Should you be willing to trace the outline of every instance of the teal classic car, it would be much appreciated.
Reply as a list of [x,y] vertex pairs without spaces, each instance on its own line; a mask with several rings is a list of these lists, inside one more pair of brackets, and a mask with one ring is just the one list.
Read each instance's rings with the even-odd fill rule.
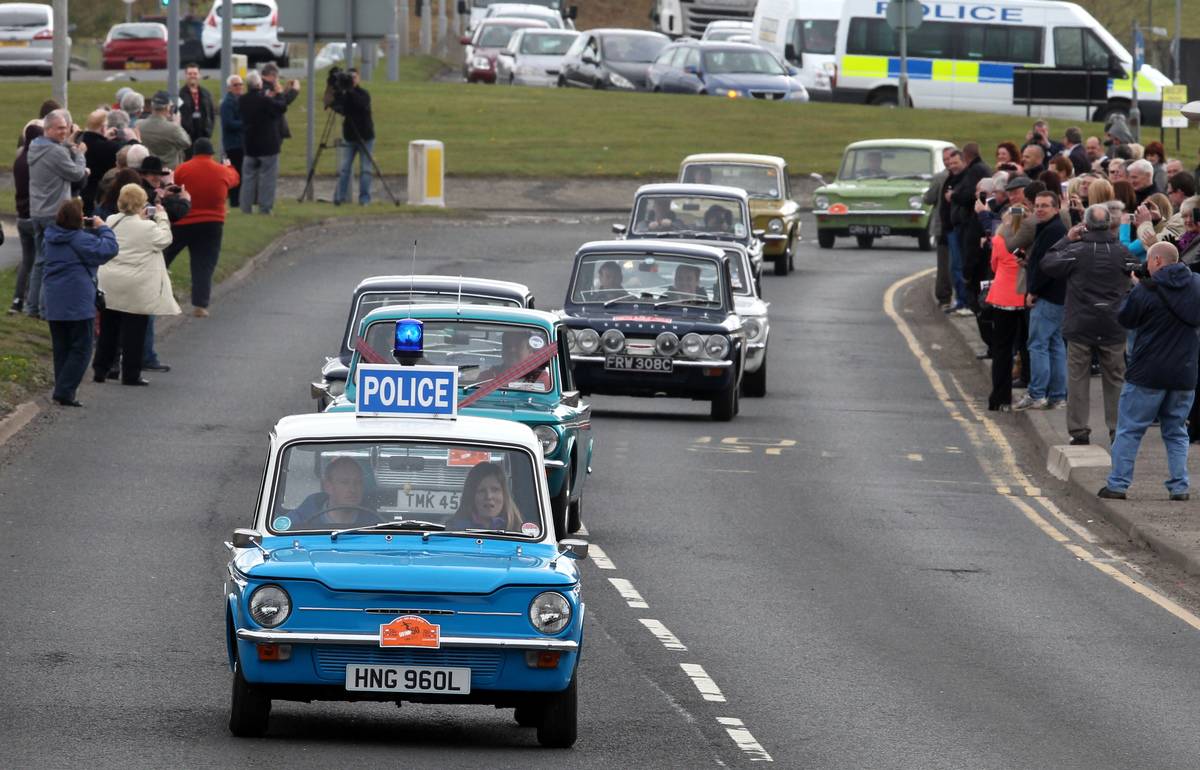
[[921,250],[929,250],[932,246],[931,220],[933,207],[924,203],[924,195],[934,175],[943,170],[942,150],[951,143],[935,140],[902,139],[856,141],[846,147],[836,180],[830,183],[815,175],[823,184],[814,192],[813,205],[817,223],[819,247],[832,248],[837,237],[854,236],[860,248],[870,248],[877,237],[893,235],[915,237]]
[[[373,311],[363,318],[358,331],[359,341],[353,354],[345,392],[331,403],[327,412],[353,411],[356,397],[356,370],[361,363],[396,363],[395,342],[399,323],[411,318],[423,322],[423,347],[414,363],[455,367],[459,369],[460,407],[463,414],[518,421],[531,427],[541,441],[557,536],[580,529],[584,481],[590,471],[592,455],[591,409],[575,388],[566,336],[561,319],[541,311],[510,307],[440,304],[384,307]],[[457,506],[457,497],[449,495],[436,498],[448,510]],[[528,372],[518,371],[523,361],[535,364]]]

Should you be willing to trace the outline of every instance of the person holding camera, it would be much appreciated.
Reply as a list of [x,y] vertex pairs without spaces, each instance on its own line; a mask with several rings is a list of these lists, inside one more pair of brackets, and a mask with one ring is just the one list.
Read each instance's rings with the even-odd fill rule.
[[1093,204],[1085,210],[1083,224],[1071,228],[1040,262],[1039,271],[1052,278],[1064,278],[1067,286],[1062,334],[1067,343],[1067,426],[1072,445],[1090,444],[1090,372],[1093,353],[1098,355],[1102,380],[1105,420],[1111,440],[1116,431],[1120,393],[1125,377],[1125,351],[1127,335],[1117,318],[1119,305],[1129,286],[1129,269],[1137,260],[1117,239],[1113,213],[1106,204]]
[[1148,250],[1146,263],[1133,272],[1133,287],[1121,303],[1117,317],[1122,326],[1137,332],[1120,400],[1117,430],[1112,449],[1112,467],[1106,485],[1098,491],[1099,498],[1124,499],[1133,478],[1135,460],[1144,432],[1157,418],[1166,451],[1169,477],[1165,484],[1171,501],[1185,501],[1189,499],[1187,418],[1193,403],[1197,381],[1197,361],[1200,356],[1200,277],[1179,261],[1178,249],[1171,243],[1156,243]]
[[371,157],[375,142],[370,93],[360,85],[360,76],[357,68],[352,68],[345,73],[330,71],[329,88],[332,92],[332,109],[343,116],[343,140],[338,149],[338,182],[332,203],[339,205],[350,201],[350,184],[355,156],[359,158],[359,205],[369,205],[371,198],[372,170]]
[[174,168],[182,161],[184,151],[190,148],[192,141],[185,130],[181,127],[179,114],[173,109],[171,95],[166,90],[156,92],[151,100],[152,115],[138,122],[137,127],[141,137],[141,141],[149,150],[151,155],[158,157],[167,167]]
[[[243,213],[251,214],[257,202],[261,214],[270,214],[275,202],[279,157],[287,129],[284,117],[289,105],[299,94],[299,83],[295,80],[290,81],[287,90],[280,93],[276,91],[278,84],[273,79],[269,81],[257,71],[250,71],[245,80],[247,91],[238,101],[243,123],[243,142],[242,189],[240,193],[240,207]],[[263,69],[265,73],[274,66],[269,63]]]
[[94,323],[99,303],[97,292],[97,268],[114,258],[118,252],[118,244],[112,230],[97,217],[84,218],[82,202],[76,197],[61,204],[54,223],[47,228],[45,236],[46,246],[44,275],[45,303],[42,314],[49,325],[53,350],[54,384],[52,400],[62,406],[81,407],[76,394],[92,356]]

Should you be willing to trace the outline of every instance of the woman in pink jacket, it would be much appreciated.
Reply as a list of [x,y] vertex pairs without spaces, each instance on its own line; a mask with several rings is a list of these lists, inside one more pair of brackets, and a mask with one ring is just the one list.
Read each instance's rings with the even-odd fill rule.
[[1001,224],[991,241],[991,265],[994,277],[985,300],[990,309],[993,321],[992,344],[992,387],[988,403],[989,411],[1011,411],[1012,397],[1012,373],[1014,350],[1026,305],[1025,293],[1018,290],[1018,281],[1023,265],[1023,251],[1020,258],[1009,249],[1006,239],[1013,240],[1013,234],[1020,230],[1019,222],[1014,222],[1011,210],[1004,215]]

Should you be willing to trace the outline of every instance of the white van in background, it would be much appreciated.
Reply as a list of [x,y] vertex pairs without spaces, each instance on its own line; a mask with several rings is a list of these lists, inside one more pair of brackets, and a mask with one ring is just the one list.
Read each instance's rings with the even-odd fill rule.
[[[460,16],[469,16],[467,23],[468,34],[474,30],[482,20],[488,16],[488,10],[491,5],[503,2],[511,2],[511,0],[458,0],[457,8]],[[565,7],[562,0],[520,0],[522,4],[540,6],[551,10],[559,15],[563,19],[575,19],[577,15],[577,6]],[[426,3],[426,8],[430,7],[433,3]]]
[[[1085,10],[1074,3],[1051,0],[926,0],[922,25],[908,34],[909,100],[914,107],[1025,114],[1026,106],[1013,100],[1013,68],[1032,65],[1040,69],[1093,70],[1109,73],[1107,92],[1088,115],[1086,107],[1060,104],[1032,104],[1032,115],[1101,121],[1111,112],[1128,112],[1130,106],[1132,58],[1127,50]],[[886,23],[887,0],[759,0],[754,19],[753,39],[797,67],[812,99],[830,98],[839,102],[890,105],[898,104],[898,35]],[[1143,65],[1138,78],[1138,99],[1144,125],[1157,124],[1161,117],[1161,88],[1172,82],[1156,68]]]
[[[651,15],[654,30],[675,38],[682,37],[701,38],[710,23],[720,20],[749,21],[754,16],[756,0],[654,0]],[[808,0],[808,4],[814,4],[814,0]]]

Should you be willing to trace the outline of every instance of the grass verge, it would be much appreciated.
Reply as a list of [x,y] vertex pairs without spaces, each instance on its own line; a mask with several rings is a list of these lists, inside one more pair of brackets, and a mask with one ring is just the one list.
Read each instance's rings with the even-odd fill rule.
[[[380,204],[367,207],[335,207],[330,204],[301,204],[291,200],[280,200],[271,217],[230,212],[225,226],[222,251],[215,276],[218,283],[233,274],[280,235],[304,225],[327,220],[403,216],[450,216],[446,210],[411,207],[396,208]],[[11,411],[17,404],[49,388],[52,383],[51,347],[47,323],[20,315],[0,314],[0,418]],[[185,312],[190,310],[190,271],[189,256],[186,251],[172,263],[171,273],[174,292]],[[15,290],[16,269],[0,270],[0,303],[7,307]]]

